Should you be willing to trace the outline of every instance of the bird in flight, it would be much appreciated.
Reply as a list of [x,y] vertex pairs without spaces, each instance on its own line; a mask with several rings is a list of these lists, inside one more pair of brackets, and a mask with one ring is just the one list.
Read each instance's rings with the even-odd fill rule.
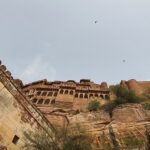
[[94,22],[95,24],[99,22],[97,21],[96,19]]

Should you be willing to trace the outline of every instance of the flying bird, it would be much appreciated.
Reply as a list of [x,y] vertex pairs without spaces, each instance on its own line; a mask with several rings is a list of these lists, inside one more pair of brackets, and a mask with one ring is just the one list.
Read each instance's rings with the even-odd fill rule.
[[96,24],[99,22],[97,20],[93,22]]

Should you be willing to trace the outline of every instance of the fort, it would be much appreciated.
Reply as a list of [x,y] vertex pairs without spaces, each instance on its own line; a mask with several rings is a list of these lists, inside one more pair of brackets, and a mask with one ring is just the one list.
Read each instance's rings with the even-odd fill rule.
[[110,92],[106,82],[104,82],[100,84],[96,84],[86,79],[82,79],[79,83],[72,80],[71,80],[64,82],[61,81],[49,82],[47,80],[43,80],[31,83],[31,84],[24,85],[22,88],[25,93],[34,104],[38,107],[43,106],[47,107],[48,106],[58,107],[62,107],[70,109],[77,109],[84,108],[85,104],[86,104],[91,100],[96,99],[103,103],[108,100],[110,99]]
[[95,112],[91,112],[86,109],[90,101],[97,100],[102,105],[114,100],[114,96],[106,82],[104,82],[97,84],[92,81],[88,79],[82,79],[78,82],[72,80],[64,81],[56,81],[50,82],[45,79],[34,82],[24,85],[21,80],[13,78],[10,73],[4,65],[2,65],[0,60],[0,149],[5,150],[20,150],[23,143],[23,132],[31,130],[32,131],[43,130],[47,133],[52,133],[54,128],[67,126],[71,127],[75,124],[80,124],[89,134],[90,132],[94,144],[98,145],[99,148],[104,149],[106,143],[112,146],[112,142],[110,136],[110,128],[112,128],[118,142],[120,146],[124,146],[126,144],[123,142],[129,135],[137,139],[141,138],[145,140],[146,138],[146,130],[145,126],[150,126],[150,110],[143,107],[143,103],[149,103],[150,97],[150,81],[139,81],[133,80],[126,81],[122,80],[119,84],[128,90],[133,90],[137,95],[141,96],[145,96],[144,101],[138,104],[126,104],[120,105],[113,110],[112,116],[107,112],[102,109]]

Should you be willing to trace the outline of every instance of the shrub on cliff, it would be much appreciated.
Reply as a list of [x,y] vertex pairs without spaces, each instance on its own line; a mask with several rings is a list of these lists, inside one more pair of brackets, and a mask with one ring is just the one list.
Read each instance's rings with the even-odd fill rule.
[[139,148],[145,146],[146,140],[145,142],[144,138],[140,138],[139,136],[139,139],[133,136],[128,136],[124,138],[123,139],[124,144],[126,147],[130,147]]
[[96,111],[100,109],[100,103],[96,100],[92,100],[94,101],[89,102],[88,106],[88,110],[91,111]]
[[145,103],[144,105],[143,103],[143,108],[146,110],[150,110],[150,103]]
[[111,90],[116,96],[116,100],[115,100],[117,104],[132,103],[139,103],[141,100],[141,98],[135,94],[135,92],[131,90],[128,90],[124,88],[119,85],[115,85],[117,86],[113,86],[112,85]]
[[113,109],[117,107],[119,105],[127,103],[139,103],[141,100],[141,98],[135,94],[135,92],[131,90],[128,90],[124,88],[119,85],[115,85],[117,86],[111,86],[110,90],[115,94],[116,98],[115,100],[109,102],[103,106],[105,110],[111,114],[112,116],[112,113]]

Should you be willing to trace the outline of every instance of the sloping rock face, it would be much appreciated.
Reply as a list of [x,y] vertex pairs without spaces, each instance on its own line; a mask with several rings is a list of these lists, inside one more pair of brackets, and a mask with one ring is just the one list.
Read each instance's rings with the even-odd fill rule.
[[79,124],[77,123],[82,124],[80,125],[89,132],[93,133],[91,134],[96,134],[101,130],[108,124],[112,121],[111,120],[109,114],[103,111],[98,111],[100,112],[94,112],[80,113],[76,115],[69,115],[67,116],[69,121],[70,125]]
[[149,111],[144,110],[142,105],[138,104],[126,104],[119,107],[118,107],[113,111],[112,118],[110,118],[109,114],[103,111],[95,112],[88,112],[82,113],[75,115],[69,116],[71,115],[67,115],[70,125],[72,126],[76,124],[79,124],[91,134],[93,135],[93,139],[95,144],[99,148],[106,149],[107,146],[111,147],[115,146],[112,143],[112,139],[110,131],[110,127],[114,134],[117,142],[120,147],[124,147],[126,146],[124,140],[125,142],[126,137],[131,137],[136,139],[140,139],[141,137],[141,140],[146,141],[146,126],[150,126],[150,120]]
[[64,126],[68,126],[72,128],[76,125],[80,125],[86,132],[90,134],[93,139],[94,147],[100,149],[108,150],[110,147],[114,147],[112,140],[113,139],[111,131],[114,135],[117,142],[120,147],[125,147],[126,145],[126,141],[125,141],[128,137],[138,139],[141,141],[146,141],[146,126],[150,126],[150,112],[149,110],[145,110],[141,104],[123,104],[125,105],[121,105],[112,111],[112,117],[110,117],[109,113],[106,112],[102,110],[95,112],[81,112],[76,114],[70,111],[66,112],[58,109],[54,111],[49,114],[45,114],[49,120],[53,121],[54,124],[62,127]]
[[113,112],[112,120],[114,120],[114,122],[128,123],[133,122],[137,122],[144,121],[149,119],[149,115],[147,114],[146,110],[144,110],[143,106],[139,104],[126,104],[122,105],[116,108]]

